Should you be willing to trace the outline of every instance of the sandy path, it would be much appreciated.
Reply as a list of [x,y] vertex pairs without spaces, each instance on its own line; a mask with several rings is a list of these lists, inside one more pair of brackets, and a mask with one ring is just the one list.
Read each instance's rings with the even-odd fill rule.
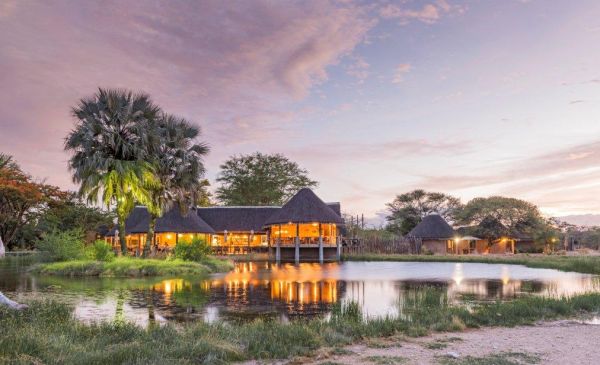
[[[600,324],[586,324],[576,321],[562,320],[564,321],[545,322],[530,326],[510,328],[489,328],[470,330],[459,332],[439,334],[418,338],[402,338],[379,340],[368,343],[349,346],[342,350],[345,354],[332,354],[332,349],[322,349],[312,358],[299,358],[287,361],[264,362],[274,364],[322,364],[326,363],[372,365],[413,364],[439,364],[439,356],[447,356],[451,352],[458,356],[458,361],[468,356],[479,357],[509,352],[535,355],[541,359],[540,364],[574,365],[600,364]],[[427,348],[442,343],[443,348]],[[254,360],[245,364],[258,364]]]
[[[544,322],[534,326],[510,328],[488,328],[448,334],[438,334],[426,337],[413,339],[408,338],[379,343],[378,346],[392,346],[384,348],[373,348],[363,344],[346,347],[355,354],[336,356],[328,356],[312,362],[316,364],[326,361],[348,364],[371,364],[373,360],[369,361],[368,357],[381,356],[388,357],[388,361],[393,362],[393,357],[402,357],[408,359],[407,364],[438,364],[437,356],[445,356],[450,352],[458,354],[459,359],[469,355],[478,357],[505,352],[519,352],[539,355],[542,364],[600,364],[600,325],[583,324],[575,321]],[[428,349],[425,345],[443,341],[448,339],[453,339],[444,349]]]

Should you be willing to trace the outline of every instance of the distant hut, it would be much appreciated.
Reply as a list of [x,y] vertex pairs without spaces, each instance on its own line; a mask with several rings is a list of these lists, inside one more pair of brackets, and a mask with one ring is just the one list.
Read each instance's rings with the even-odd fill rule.
[[[335,249],[339,242],[338,238],[339,232],[338,227],[344,224],[341,216],[325,203],[309,188],[302,189],[281,208],[265,221],[264,226],[270,232],[270,246],[282,248],[281,259],[288,259],[293,257],[296,261],[300,261],[300,250],[303,249],[302,259],[314,259],[318,257],[321,261],[334,248],[333,252],[335,256]],[[293,251],[286,248],[293,248]]]
[[[179,206],[175,206],[156,220],[155,233],[153,241],[154,246],[160,250],[166,250],[171,249],[176,245],[179,240],[189,240],[198,237],[210,242],[211,236],[215,232],[196,212],[194,207],[186,214],[182,214]],[[137,206],[127,218],[125,224],[125,229],[127,246],[130,251],[137,253],[142,252],[145,243],[150,220],[150,215],[146,207],[142,206]],[[116,227],[106,234],[106,240],[118,247],[118,243],[115,239],[115,230],[120,228]]]
[[423,242],[421,247],[422,251],[428,251],[437,254],[445,254],[452,251],[452,246],[455,233],[452,227],[437,213],[433,213],[423,218],[421,222],[410,231],[406,237],[419,239]]

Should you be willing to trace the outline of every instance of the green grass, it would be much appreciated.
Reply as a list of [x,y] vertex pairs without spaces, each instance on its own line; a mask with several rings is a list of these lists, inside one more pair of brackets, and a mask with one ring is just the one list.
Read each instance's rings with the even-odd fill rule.
[[108,262],[89,260],[77,260],[39,264],[33,270],[41,274],[65,276],[89,276],[122,277],[160,276],[169,275],[202,275],[215,272],[225,272],[230,270],[234,267],[231,261],[208,257],[201,262],[197,262],[185,261],[177,259],[170,260],[150,259],[146,259],[130,257],[120,257]]
[[502,352],[504,353],[493,354],[481,357],[467,356],[463,358],[455,359],[448,357],[438,357],[438,362],[443,365],[514,365],[535,364],[539,364],[541,360],[539,356],[535,354],[516,352]]
[[600,274],[600,256],[569,256],[547,255],[535,255],[520,254],[512,256],[456,256],[450,255],[446,256],[424,255],[392,255],[370,254],[343,255],[343,261],[384,261],[407,262],[454,262],[477,263],[504,264],[511,264],[522,265],[533,268],[544,268],[592,274]]
[[[320,349],[341,347],[375,338],[395,338],[399,335],[418,336],[437,331],[456,331],[466,327],[493,326],[512,326],[600,311],[600,294],[588,294],[570,298],[552,299],[525,297],[506,303],[483,304],[470,310],[449,305],[442,290],[428,289],[410,299],[401,316],[361,320],[360,309],[354,304],[340,305],[332,311],[330,320],[299,320],[288,323],[258,320],[248,323],[222,323],[208,324],[199,322],[177,325],[150,326],[146,329],[124,322],[85,324],[71,317],[72,309],[65,305],[51,302],[30,302],[31,307],[23,311],[14,311],[0,307],[0,362],[62,364],[79,364],[128,363],[137,364],[182,363],[219,363],[257,359],[275,359],[311,356]],[[475,363],[487,364],[486,360],[474,359]],[[506,361],[516,360],[503,355]]]
[[363,358],[366,360],[371,363],[378,365],[388,365],[403,364],[407,362],[409,360],[405,358],[397,356],[370,356]]
[[448,337],[450,338],[446,338],[438,339],[432,342],[430,342],[423,344],[424,347],[431,350],[444,349],[448,347],[450,343],[463,341],[462,338],[458,337]]

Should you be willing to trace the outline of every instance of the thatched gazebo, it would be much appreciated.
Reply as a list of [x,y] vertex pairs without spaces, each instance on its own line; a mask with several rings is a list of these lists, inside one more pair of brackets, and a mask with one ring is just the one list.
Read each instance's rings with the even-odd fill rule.
[[323,261],[327,257],[332,258],[332,250],[338,260],[340,253],[340,245],[338,225],[344,224],[341,216],[325,203],[309,188],[302,189],[283,206],[264,222],[264,227],[269,231],[269,247],[275,246],[275,256],[277,261],[291,258],[291,253],[293,248],[295,263],[301,260],[300,249],[303,251],[302,260],[314,259],[318,251],[318,261]]

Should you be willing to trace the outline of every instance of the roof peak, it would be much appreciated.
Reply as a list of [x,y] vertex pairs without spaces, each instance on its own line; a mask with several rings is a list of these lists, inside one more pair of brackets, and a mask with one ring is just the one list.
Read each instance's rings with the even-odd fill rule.
[[198,209],[231,209],[236,208],[234,209],[247,208],[253,208],[251,209],[260,208],[271,208],[269,209],[277,208],[281,208],[281,206],[210,206],[208,207],[195,207]]
[[341,217],[329,206],[325,203],[309,188],[303,188],[298,191],[280,210],[276,212],[265,222],[265,226],[269,225],[286,223],[290,222],[297,223],[317,222],[343,224]]

